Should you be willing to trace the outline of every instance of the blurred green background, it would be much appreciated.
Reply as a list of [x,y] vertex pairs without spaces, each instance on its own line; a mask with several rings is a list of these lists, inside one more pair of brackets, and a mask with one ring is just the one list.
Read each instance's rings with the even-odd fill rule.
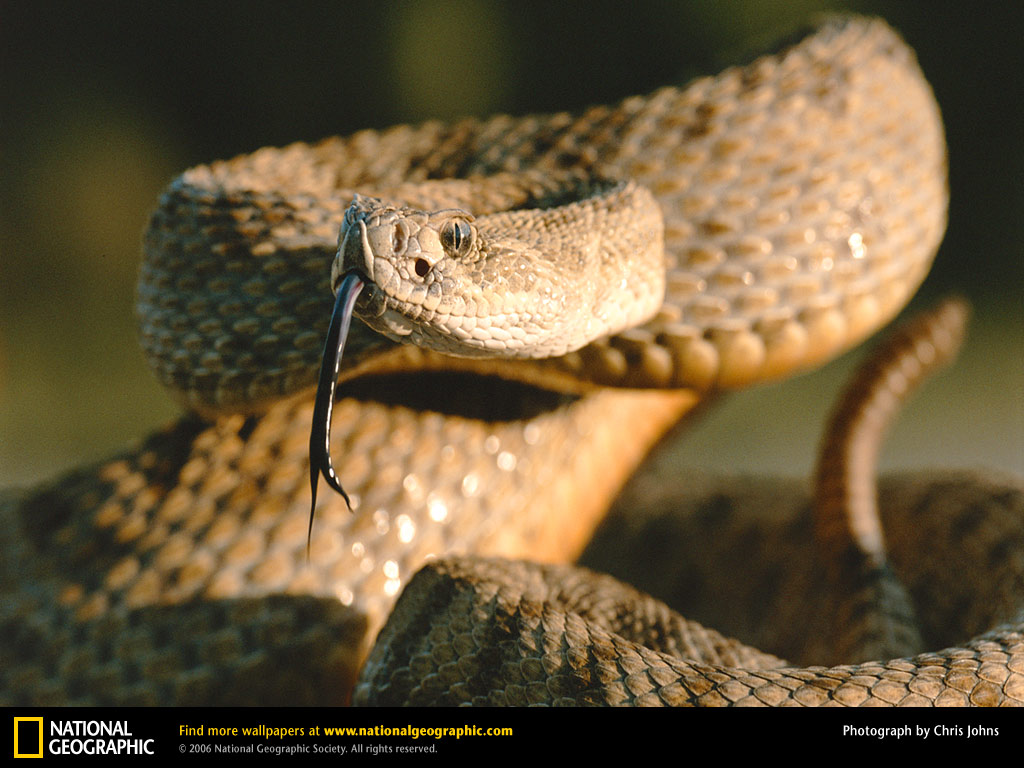
[[[754,51],[823,10],[847,10],[882,15],[901,31],[916,50],[944,111],[950,150],[952,205],[948,235],[918,304],[955,289],[975,304],[973,335],[959,365],[920,395],[895,432],[883,459],[888,466],[995,466],[1024,474],[1024,326],[1022,250],[1024,239],[1024,124],[1022,120],[1024,4],[947,2],[814,2],[810,0],[537,3],[460,0],[408,2],[92,3],[4,2],[0,11],[0,487],[33,482],[126,445],[178,412],[145,368],[134,337],[133,294],[142,231],[158,194],[174,175],[190,165],[275,144],[432,117],[577,109],[712,72]],[[679,443],[671,459],[696,466],[807,474],[824,412],[856,353],[813,375],[734,396]]]

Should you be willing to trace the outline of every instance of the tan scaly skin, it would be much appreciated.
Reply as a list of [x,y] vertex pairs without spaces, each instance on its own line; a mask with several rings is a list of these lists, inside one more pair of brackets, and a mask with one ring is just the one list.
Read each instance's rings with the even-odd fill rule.
[[[461,705],[776,706],[1003,706],[1024,704],[1024,637],[1021,608],[1024,491],[1018,484],[970,475],[886,479],[879,494],[874,478],[877,449],[898,405],[933,371],[951,361],[962,341],[967,310],[961,301],[949,300],[893,335],[861,369],[837,407],[822,447],[813,508],[796,488],[745,479],[671,479],[672,491],[635,491],[596,542],[590,560],[616,563],[615,551],[633,552],[633,560],[613,567],[681,606],[698,587],[709,603],[738,603],[740,632],[826,666],[800,668],[710,630],[623,583],[576,568],[470,557],[445,558],[428,564],[406,588],[366,664],[354,697],[357,704]],[[954,552],[964,546],[980,555],[987,569],[966,593]],[[985,627],[996,627],[962,645],[927,654],[923,638],[964,636]],[[728,611],[697,604],[694,611],[738,625]],[[885,529],[897,533],[892,563],[883,540]],[[714,562],[728,575],[694,576]],[[725,557],[708,557],[708,549],[738,549]],[[967,595],[974,603],[969,611],[957,603]],[[925,609],[919,623],[913,606]]]

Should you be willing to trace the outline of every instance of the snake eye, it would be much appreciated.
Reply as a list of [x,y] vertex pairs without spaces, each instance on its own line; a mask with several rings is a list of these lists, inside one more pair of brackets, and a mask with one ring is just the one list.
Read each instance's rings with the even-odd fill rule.
[[443,246],[452,256],[464,256],[469,251],[473,238],[473,232],[469,223],[463,219],[456,218],[448,221],[443,225],[440,234],[440,239]]

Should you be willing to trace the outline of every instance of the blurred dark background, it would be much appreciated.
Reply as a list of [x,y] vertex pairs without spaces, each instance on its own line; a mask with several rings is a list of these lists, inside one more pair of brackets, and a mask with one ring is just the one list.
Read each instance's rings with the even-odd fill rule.
[[[749,55],[825,10],[880,14],[902,32],[917,52],[943,110],[948,132],[952,198],[949,232],[919,303],[952,290],[966,294],[977,308],[973,336],[959,366],[921,396],[896,432],[884,458],[888,465],[992,465],[1024,473],[1024,274],[1021,257],[1024,239],[1023,4],[947,2],[817,2],[810,0],[703,0],[692,2],[487,2],[483,0],[424,0],[417,2],[48,3],[0,2],[0,486],[43,479],[72,464],[101,457],[173,417],[178,410],[154,382],[136,348],[132,305],[141,234],[156,197],[173,176],[190,165],[271,145],[434,117],[575,109],[710,73]],[[721,468],[807,472],[825,408],[856,354],[817,374],[735,397],[680,445],[673,460]],[[733,437],[742,425],[748,442],[738,445]]]

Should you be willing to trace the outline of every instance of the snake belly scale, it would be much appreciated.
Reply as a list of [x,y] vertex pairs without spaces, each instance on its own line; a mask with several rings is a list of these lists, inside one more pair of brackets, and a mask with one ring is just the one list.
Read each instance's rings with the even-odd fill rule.
[[[796,45],[720,75],[582,113],[400,127],[257,153],[189,170],[165,194],[147,232],[139,293],[142,344],[160,380],[195,412],[128,453],[69,474],[49,486],[3,497],[3,692],[9,703],[344,703],[371,642],[405,583],[428,557],[462,553],[559,561],[575,557],[614,495],[652,444],[709,390],[741,386],[816,365],[864,337],[896,313],[924,277],[946,224],[945,149],[938,109],[909,49],[883,22],[851,18],[830,21]],[[665,300],[650,320],[557,358],[516,362],[451,358],[437,352],[387,342],[361,324],[353,326],[330,438],[355,514],[333,493],[321,497],[307,561],[307,443],[314,385],[331,306],[331,267],[346,211],[356,193],[420,208],[432,182],[449,179],[453,203],[482,214],[490,203],[474,193],[480,180],[515,174],[556,175],[567,171],[633,182],[651,191],[664,216]],[[1007,699],[1021,701],[1020,628],[964,649],[964,657],[987,653]],[[742,665],[754,657],[739,651],[709,662]],[[943,677],[939,694],[956,688]]]

